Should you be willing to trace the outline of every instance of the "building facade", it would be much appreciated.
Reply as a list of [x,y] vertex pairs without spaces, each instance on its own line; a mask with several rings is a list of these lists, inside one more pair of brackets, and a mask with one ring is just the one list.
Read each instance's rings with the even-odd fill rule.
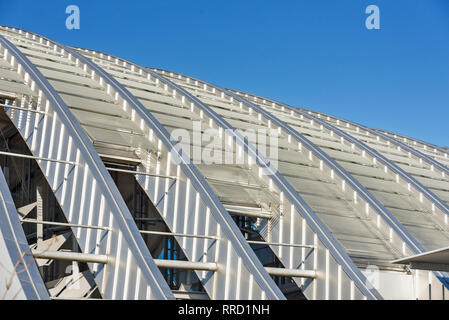
[[0,294],[7,299],[332,299],[445,299],[449,294],[448,262],[445,249],[449,244],[449,166],[448,149],[397,134],[367,127],[315,111],[294,107],[263,97],[217,86],[176,72],[145,67],[105,53],[66,46],[34,33],[9,27],[0,27],[0,97],[1,117],[0,182],[2,206],[0,213],[0,261],[5,271],[0,278]]

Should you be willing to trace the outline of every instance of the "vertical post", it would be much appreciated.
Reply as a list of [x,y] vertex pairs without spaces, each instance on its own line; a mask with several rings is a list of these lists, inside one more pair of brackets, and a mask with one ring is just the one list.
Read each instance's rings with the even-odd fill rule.
[[[169,259],[171,260],[175,260],[174,257],[173,239],[174,238],[170,236],[169,238],[168,236],[168,241]],[[174,279],[173,276],[174,269],[169,269],[169,284],[172,289],[174,285],[173,280]]]
[[[179,251],[181,250],[175,238],[173,238],[174,245],[175,251],[175,259],[179,259],[180,257],[180,253]],[[179,287],[179,270],[175,270],[177,271],[174,274],[174,281],[177,287],[178,285]]]
[[[27,203],[26,200],[25,188],[26,178],[26,169],[25,171],[26,163],[26,159],[22,158],[21,161],[21,173],[22,177],[21,178],[21,182],[20,205],[22,206]],[[25,154],[26,154],[26,149],[24,145],[22,148],[22,153]]]
[[[168,246],[169,248],[168,241],[168,237],[164,237],[165,239],[164,243],[163,255],[164,259],[168,259]],[[163,270],[164,279],[165,278],[168,283],[168,270],[169,269],[165,268]]]
[[[133,183],[132,200],[132,209],[131,211],[133,215],[133,217],[137,217],[137,203],[136,186],[136,179],[133,179]],[[141,227],[141,225],[138,226]]]
[[[36,188],[36,204],[37,202],[36,211],[36,217],[37,221],[43,221],[43,204],[42,193],[42,189],[39,185]],[[40,250],[44,248],[42,248],[43,238],[43,231],[44,225],[39,223],[35,226],[37,226],[37,249]]]

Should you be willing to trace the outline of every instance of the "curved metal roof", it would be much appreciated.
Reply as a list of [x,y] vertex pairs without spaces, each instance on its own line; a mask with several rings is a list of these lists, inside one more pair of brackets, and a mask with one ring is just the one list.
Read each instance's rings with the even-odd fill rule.
[[[411,272],[392,263],[405,257],[448,246],[449,183],[447,154],[444,149],[411,139],[369,128],[341,119],[301,108],[296,108],[259,96],[225,89],[179,73],[143,67],[121,58],[90,50],[67,47],[41,36],[15,28],[0,27],[0,92],[6,92],[4,109],[38,163],[76,238],[102,297],[118,299],[171,299],[175,297],[159,270],[165,266],[194,270],[209,299],[286,299],[274,276],[289,276],[307,299],[380,299],[393,297],[388,284],[373,285],[366,268],[375,265],[383,277],[390,276],[399,284],[406,278],[416,282],[416,297],[424,297],[430,283],[433,299],[449,289],[445,272],[428,272],[426,282],[418,271]],[[141,234],[156,230],[140,230],[110,174],[111,169],[131,173],[182,251],[187,261],[162,261],[151,254]],[[199,132],[205,134],[215,128],[219,138],[207,142],[200,140],[185,141],[176,136],[182,131],[193,137]],[[221,150],[221,163],[196,161],[194,153],[211,150]],[[262,147],[247,135],[258,130],[268,130],[267,146]],[[260,252],[261,246],[279,261],[275,267],[267,264]],[[132,170],[112,168],[111,164],[127,164]],[[42,279],[34,272],[34,281],[42,288]],[[24,233],[16,223],[15,232]]]

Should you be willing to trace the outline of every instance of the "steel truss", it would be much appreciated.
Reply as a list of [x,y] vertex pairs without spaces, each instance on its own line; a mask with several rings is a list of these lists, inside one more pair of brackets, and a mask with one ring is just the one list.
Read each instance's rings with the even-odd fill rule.
[[[109,232],[91,229],[72,228],[82,251],[97,254],[107,254],[111,261],[106,265],[95,263],[89,265],[99,289],[104,298],[125,299],[143,298],[170,299],[174,298],[156,266],[139,233],[126,206],[106,169],[86,135],[57,93],[32,63],[10,42],[0,34],[0,42],[4,57],[23,79],[25,84],[30,88],[39,110],[44,110],[46,114],[32,113],[21,110],[17,112],[10,109],[7,113],[27,144],[33,155],[37,157],[77,162],[77,165],[64,164],[57,162],[39,160],[38,164],[52,189],[69,223],[105,226],[109,227]],[[19,31],[26,38],[36,36]]]
[[[427,207],[444,230],[448,229],[449,206],[428,188],[394,162],[340,126],[344,124],[388,144],[396,146],[397,150],[426,165],[446,179],[449,169],[429,152],[425,143],[422,152],[411,146],[412,139],[401,141],[395,136],[305,109],[299,109],[267,99],[223,88],[186,76],[163,70],[146,68],[120,58],[94,51],[67,47],[33,33],[0,26],[0,48],[5,60],[24,82],[29,91],[19,100],[20,93],[7,93],[1,97],[7,102],[1,105],[22,136],[32,154],[28,156],[4,152],[6,156],[27,157],[36,160],[67,219],[67,223],[18,218],[4,178],[0,171],[0,186],[5,217],[11,226],[1,225],[1,234],[11,232],[19,239],[3,248],[13,262],[18,260],[13,251],[16,246],[30,258],[87,262],[103,297],[117,299],[170,299],[174,297],[158,268],[194,270],[210,299],[285,299],[284,295],[270,276],[291,277],[309,299],[382,299],[383,292],[375,290],[340,242],[297,190],[242,133],[209,105],[185,88],[193,84],[198,92],[212,93],[236,106],[246,115],[278,132],[288,143],[289,150],[308,155],[309,160],[338,187],[382,238],[386,239],[391,247],[404,256],[425,252],[425,248],[367,187],[318,145],[276,115],[277,110],[290,118],[310,121],[310,125],[333,137],[337,136],[341,142],[384,171],[415,196],[423,206]],[[194,165],[183,149],[171,136],[167,128],[120,79],[106,70],[118,67],[154,85],[166,94],[168,100],[176,101],[188,110],[206,126],[220,130],[223,141],[232,144],[235,154],[242,154],[244,164],[256,179],[255,186],[267,191],[280,202],[279,209],[257,210],[233,204],[224,204],[201,168]],[[105,166],[84,128],[58,92],[27,56],[28,52],[8,41],[8,37],[25,41],[31,41],[56,53],[60,61],[67,61],[81,72],[88,74],[99,89],[119,106],[134,127],[129,129],[151,145],[150,149],[138,148],[136,167],[131,170]],[[156,208],[169,231],[139,230],[108,170],[132,175]],[[82,252],[72,252],[29,250],[19,222],[72,228]],[[140,234],[174,237],[189,261],[153,259]],[[26,273],[18,274],[17,281],[25,283],[20,294],[28,298],[50,298],[32,262]],[[239,217],[251,217],[264,221],[258,233],[262,241],[246,240],[229,214]],[[284,266],[280,268],[264,267],[249,245],[266,244]],[[429,281],[448,285],[446,272],[429,273]],[[427,288],[423,281],[418,289],[424,292]],[[445,152],[435,147],[434,153]]]
[[0,254],[2,258],[1,265],[1,270],[0,285],[0,299],[13,299],[48,300],[49,296],[47,290],[32,256],[31,252],[20,222],[19,217],[2,170],[0,169]]
[[[386,172],[393,176],[398,184],[404,184],[409,190],[413,190],[416,197],[436,215],[443,226],[448,226],[448,221],[449,209],[447,204],[403,169],[383,155],[358,139],[328,122],[331,118],[339,124],[349,127],[353,127],[359,132],[365,131],[367,134],[397,146],[397,150],[408,153],[409,157],[414,156],[421,162],[425,162],[431,166],[431,170],[439,171],[444,179],[446,172],[444,165],[399,141],[380,132],[354,123],[327,115],[305,109],[293,107],[273,100],[239,92],[234,90],[229,90],[235,94],[247,98],[251,97],[256,103],[264,101],[283,111],[288,110],[292,117],[299,117],[308,119],[323,130],[326,130],[341,137],[342,142],[349,144],[353,148],[357,148],[363,152],[364,156],[369,157],[373,163],[379,163],[384,166]],[[409,252],[403,252],[406,257],[411,251],[414,254],[422,253],[427,251],[419,241],[414,237],[410,233],[386,208],[388,217],[387,222],[391,227],[395,226],[401,236],[402,241],[402,248],[408,247]],[[447,291],[449,287],[449,276],[444,272],[433,272],[433,282],[441,282]],[[375,201],[381,205],[377,198]],[[437,292],[437,296],[442,292]]]

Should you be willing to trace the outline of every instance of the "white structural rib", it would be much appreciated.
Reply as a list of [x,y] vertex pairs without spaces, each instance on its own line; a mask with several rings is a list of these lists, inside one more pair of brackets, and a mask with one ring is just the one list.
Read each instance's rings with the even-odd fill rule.
[[[184,97],[199,107],[206,120],[211,119],[227,132],[231,138],[237,140],[237,145],[248,154],[250,161],[259,173],[262,182],[268,185],[273,194],[279,194],[281,207],[290,209],[283,209],[291,212],[290,217],[281,212],[277,221],[271,223],[268,234],[261,233],[266,241],[278,238],[282,242],[289,238],[290,242],[296,232],[299,237],[306,223],[310,225],[312,230],[315,231],[320,243],[315,250],[324,254],[322,264],[316,264],[312,267],[321,271],[322,276],[309,289],[300,280],[297,284],[302,284],[306,294],[310,294],[310,298],[328,298],[332,295],[336,299],[344,295],[350,296],[350,291],[345,292],[345,287],[340,283],[347,283],[349,289],[351,280],[355,282],[358,289],[369,298],[380,298],[375,290],[369,291],[366,284],[366,280],[330,233],[307,204],[289,184],[286,180],[252,144],[248,143],[241,133],[232,126],[210,107],[195,97],[186,90],[160,76],[161,80],[171,86]],[[307,265],[303,250],[302,254],[292,254],[291,248],[283,248],[272,246],[273,251],[285,266],[296,265]],[[339,285],[330,289],[328,280],[332,277],[339,279]],[[205,89],[216,90],[203,83]],[[278,129],[275,124],[271,123],[273,131]],[[198,83],[197,79],[191,81]],[[223,98],[223,91],[220,98]]]
[[[272,130],[280,134],[281,138],[288,136],[281,144],[288,142],[294,151],[297,145],[301,145],[302,151],[296,150],[295,152],[298,157],[303,152],[309,152],[309,158],[319,164],[320,169],[334,176],[333,179],[337,180],[339,179],[334,173],[339,173],[343,171],[337,172],[338,166],[322,153],[309,141],[286,126],[280,121],[257,106],[250,104],[243,99],[238,99],[230,93],[218,87],[202,81],[170,72],[159,71],[162,75],[169,76],[180,85],[185,86],[186,90],[190,90],[192,95],[197,95],[198,98],[207,102],[212,111],[222,118],[225,123],[228,118],[235,123],[237,132],[241,131],[248,127],[256,127],[253,123],[263,124],[263,117],[267,126]],[[294,219],[288,220],[280,219],[277,226],[272,224],[270,228],[276,232],[280,242],[291,237],[291,233],[301,229],[301,225],[296,223]],[[284,265],[292,265],[300,264],[301,260],[301,256],[300,252],[294,252],[297,254],[285,254],[285,249],[274,246],[271,246],[273,251]],[[272,167],[274,174],[279,176],[283,181],[278,183],[282,186],[280,191],[288,195],[290,191],[295,189],[289,183],[288,178],[284,177],[276,168]],[[319,265],[315,267],[322,271],[327,275],[321,279],[325,282],[325,278],[334,276],[327,270],[325,265]],[[298,193],[293,191],[290,196],[296,198],[295,200],[308,206],[307,202]],[[237,117],[243,119],[253,118],[253,122],[241,123],[234,120]],[[341,281],[333,288],[334,292],[342,292]],[[303,280],[295,279],[298,284],[302,289],[307,288]],[[229,100],[228,112],[222,109],[225,105],[222,101]],[[319,217],[314,213],[311,207],[306,208],[312,212],[314,219],[321,222]],[[314,290],[304,290],[305,294],[314,297]],[[278,156],[280,162],[284,161],[288,158],[283,154]],[[256,150],[263,157],[268,155],[263,150]],[[361,207],[365,207],[363,196],[359,200]],[[325,298],[330,293],[325,290],[324,297],[318,298]],[[263,160],[257,159],[256,162],[263,163]],[[213,97],[221,102],[216,101],[208,96]],[[330,235],[329,229],[324,231]],[[350,197],[355,196],[350,191]],[[347,256],[343,259],[351,260]],[[341,177],[342,180],[346,180],[346,177]],[[220,102],[220,107],[215,107]],[[265,240],[270,240],[265,236]],[[297,211],[301,212],[302,208]],[[356,268],[354,264],[352,267]]]
[[[77,224],[106,226],[110,230],[72,228],[82,252],[108,255],[110,262],[106,265],[95,263],[89,265],[101,294],[104,298],[123,299],[175,299],[154,262],[118,190],[88,138],[66,105],[47,80],[25,55],[4,37],[16,42],[25,42],[32,39],[37,43],[47,41],[25,32],[1,29],[0,41],[2,57],[22,79],[28,92],[22,93],[22,102],[33,103],[38,110],[45,111],[45,115],[12,109],[6,112],[23,137],[34,156],[76,162],[76,165],[72,165],[48,161],[37,161],[63,211],[68,222]],[[54,45],[53,50],[59,49]]]
[[[428,214],[422,215],[423,220],[420,226],[411,225],[399,212],[397,208],[389,209],[400,223],[400,228],[409,235],[410,241],[405,243],[416,253],[420,253],[448,244],[448,211],[447,204],[421,183],[411,174],[407,172],[408,166],[396,164],[397,158],[393,161],[387,158],[389,154],[382,154],[384,150],[375,150],[373,144],[368,145],[362,141],[365,132],[373,140],[377,141],[386,140],[386,146],[393,142],[378,134],[345,120],[338,119],[325,115],[312,111],[295,108],[272,100],[243,93],[235,92],[262,105],[270,111],[280,114],[286,114],[284,121],[291,121],[296,118],[310,120],[310,127],[315,126],[317,131],[328,131],[332,136],[337,135],[341,137],[341,142],[350,145],[353,151],[359,149],[364,158],[370,159],[377,167],[381,167],[386,174],[392,176],[397,185],[408,191],[415,200],[416,211],[426,210]],[[436,273],[437,277],[447,286],[446,274]],[[435,230],[428,230],[424,234],[425,224],[433,223]],[[387,206],[391,207],[391,200],[382,197],[384,203],[390,202]],[[444,180],[445,174],[441,170],[439,174]],[[430,167],[429,172],[438,170],[434,167]],[[411,155],[411,150],[408,150],[407,158]],[[425,159],[421,158],[418,162],[423,163]],[[413,156],[418,157],[419,153],[415,152]],[[332,118],[335,124],[329,123]],[[392,194],[398,191],[392,189]],[[399,146],[398,151],[404,150]],[[369,183],[365,179],[363,183]]]
[[[447,217],[449,214],[449,209],[448,205],[411,175],[397,165],[382,154],[346,132],[341,130],[325,121],[314,116],[307,112],[293,108],[291,110],[306,117],[331,130],[338,134],[350,143],[351,143],[363,150],[374,159],[383,165],[393,173],[399,177],[412,188],[413,188],[420,200],[424,197],[428,200],[433,212],[438,211],[440,219],[444,224],[447,224]],[[384,136],[381,137],[392,143],[393,140],[388,139]],[[418,153],[414,151],[414,155],[418,155]],[[360,128],[364,129],[366,128],[360,127]],[[372,133],[374,132],[368,131]]]
[[371,129],[384,134],[392,137],[402,142],[443,164],[449,169],[449,148],[445,147],[437,146],[421,140],[405,136],[400,134],[389,132],[384,130],[376,129],[371,128]]
[[317,112],[308,110],[288,107],[291,110],[310,118],[320,124],[326,121],[334,121],[335,125],[327,124],[355,138],[369,148],[374,157],[379,157],[381,161],[389,162],[393,172],[399,172],[407,182],[412,184],[416,188],[418,197],[422,193],[429,201],[430,206],[439,208],[445,215],[441,216],[441,220],[447,225],[447,218],[444,217],[449,214],[449,170],[446,165],[438,161],[425,153],[419,151],[410,145],[409,141],[416,141],[404,137],[399,140],[399,136],[395,134],[385,133],[379,130],[372,129],[349,121],[321,114]]
[[[213,89],[210,91],[221,93],[221,98],[228,96],[240,102],[240,109],[243,103],[246,108],[253,109],[257,113],[263,114],[270,121],[268,125],[277,130],[280,126],[289,136],[289,141],[292,140],[298,141],[303,147],[313,153],[314,158],[316,157],[320,162],[320,167],[327,166],[332,174],[337,174],[340,178],[339,184],[341,184],[343,189],[350,193],[350,197],[354,196],[355,202],[362,203],[362,210],[372,210],[371,218],[372,224],[391,244],[398,251],[405,255],[407,254],[406,247],[415,253],[422,252],[423,248],[408,231],[368,190],[355,179],[341,166],[318,147],[311,142],[288,125],[258,106],[232,92],[220,88],[200,80],[175,73],[162,70],[157,70],[162,74],[168,76],[190,88],[201,97],[205,97],[203,90],[198,88],[207,87]],[[333,127],[327,124],[323,124],[331,128],[338,135],[347,139],[352,143],[355,139]],[[336,226],[330,226],[331,230]],[[380,223],[379,218],[384,222]],[[314,121],[320,121],[318,118]]]
[[[330,252],[317,237],[307,224],[306,220],[299,215],[290,201],[271,179],[272,173],[266,160],[257,156],[257,152],[252,145],[246,144],[243,138],[234,132],[232,127],[211,111],[210,108],[181,88],[153,71],[145,69],[132,63],[106,54],[80,49],[81,52],[110,72],[116,79],[129,88],[132,94],[145,103],[145,107],[154,112],[156,118],[163,121],[164,126],[172,127],[182,125],[191,130],[192,122],[184,119],[189,117],[202,123],[203,128],[216,128],[222,132],[223,140],[227,143],[231,141],[235,144],[232,149],[245,156],[245,165],[251,164],[249,170],[252,178],[256,179],[253,187],[260,190],[260,186],[264,186],[269,193],[268,197],[277,195],[282,206],[287,214],[279,215],[280,211],[275,213],[268,224],[272,226],[269,237],[277,238],[281,235],[286,237],[284,243],[305,242],[312,244],[316,243],[313,250],[303,250],[303,261],[291,262],[293,267],[298,267],[312,270],[316,269],[316,261],[324,261],[319,267],[323,268],[322,277],[308,285],[308,291],[313,293],[310,298],[364,298],[377,298],[375,290],[370,291],[366,289],[363,275],[357,273],[354,277],[354,282],[347,278],[345,266],[338,266]],[[161,87],[167,95],[177,99],[178,105],[171,108],[163,107],[159,101],[163,99],[156,101],[154,95],[147,92],[159,92]],[[242,168],[221,164],[215,172],[229,172],[229,178]],[[344,284],[340,289],[330,287],[330,274]],[[228,185],[226,190],[240,192],[236,181]],[[279,225],[288,226],[290,238],[279,231]],[[202,174],[208,174],[208,170],[215,167],[206,165],[199,168]],[[214,184],[215,191],[222,195],[223,188],[219,189],[222,185]],[[349,258],[343,262],[348,264],[351,271],[353,267]],[[175,116],[168,117],[167,113],[185,117],[181,120]],[[282,251],[289,256],[291,247]],[[323,225],[313,225],[320,231]],[[208,182],[212,181],[209,176],[205,178]],[[330,247],[335,244],[331,241]],[[338,252],[336,259],[340,258]],[[159,84],[155,88],[154,83]]]
[[[384,133],[312,111],[292,107],[252,95],[232,92],[190,77],[162,70],[152,70],[103,53],[65,47],[33,33],[0,28],[0,32],[12,42],[11,48],[0,50],[1,96],[5,103],[4,108],[30,147],[40,149],[32,152],[49,182],[59,183],[54,188],[57,197],[67,189],[65,180],[58,181],[61,174],[68,180],[77,173],[83,182],[90,179],[90,173],[82,176],[78,174],[85,166],[85,160],[72,155],[73,138],[55,134],[65,130],[53,109],[54,101],[64,103],[58,107],[78,122],[77,130],[83,130],[105,162],[135,167],[131,170],[106,168],[134,175],[170,231],[138,230],[141,234],[174,236],[188,260],[151,260],[153,266],[194,271],[211,299],[285,298],[268,275],[292,277],[305,296],[312,299],[369,299],[398,297],[390,287],[413,282],[413,294],[417,298],[437,298],[449,293],[447,273],[416,270],[408,271],[391,263],[405,261],[404,257],[447,246],[449,242],[449,182],[446,158],[439,147],[427,151],[427,144],[417,145],[415,141]],[[114,262],[114,258],[97,248],[97,252],[86,251],[82,253],[33,252],[34,255],[88,262],[95,276],[103,276]],[[93,236],[111,239],[110,224],[96,224],[95,207],[89,206],[88,220],[78,219],[67,223],[81,240],[91,244],[91,229],[99,232]],[[118,272],[113,276],[112,297],[122,297],[121,287],[128,297],[139,295],[141,286],[129,281],[135,271],[128,268],[123,278]],[[220,162],[191,164],[191,149],[204,157],[204,151],[222,151]],[[377,265],[382,274],[380,287],[373,289],[361,270],[368,265]],[[248,135],[249,130],[267,129],[270,142],[265,146],[257,135],[258,147]],[[194,138],[198,131],[212,137],[212,143],[206,145],[204,138]],[[186,142],[179,134],[187,131],[195,140]],[[276,268],[261,266],[271,258]],[[69,145],[68,155],[61,150],[61,145]],[[91,194],[79,196],[82,205]],[[107,251],[115,243],[113,239],[106,244]],[[132,255],[127,255],[125,263],[132,262]],[[273,142],[279,153],[272,154]],[[123,261],[123,251],[115,257]],[[93,183],[94,193],[100,187]],[[39,144],[43,139],[50,146]],[[131,238],[140,236],[131,231]],[[102,208],[107,199],[98,204]],[[399,293],[410,298],[409,293]]]
[[[443,226],[447,229],[449,212],[449,205],[420,182],[412,174],[408,173],[406,168],[402,168],[393,161],[389,160],[387,156],[364,143],[360,140],[355,138],[350,134],[316,117],[309,110],[308,112],[294,108],[290,109],[295,112],[309,118],[326,127],[330,130],[337,132],[349,142],[354,144],[365,151],[374,159],[386,167],[386,170],[391,172],[397,177],[396,179],[401,181],[406,184],[408,188],[413,190],[420,202],[425,204],[438,218]],[[401,143],[392,139],[385,135],[374,131],[365,127],[353,124],[348,121],[344,121],[348,126],[352,125],[361,130],[375,136],[378,140],[382,139],[386,141],[388,145],[393,144],[397,145],[399,151],[406,151],[410,158],[412,154],[417,158],[420,163],[427,162],[432,171],[439,170],[439,173],[444,180],[449,183],[446,170],[443,166],[416,151],[411,148],[407,148]]]
[[[159,154],[157,159],[151,159],[150,155],[142,154],[142,163],[139,170],[147,172],[156,169],[158,175],[177,175],[177,180],[140,175],[136,175],[136,179],[160,213],[168,227],[175,233],[179,232],[190,233],[197,235],[217,235],[217,241],[199,237],[192,239],[175,236],[179,244],[190,261],[195,262],[219,262],[221,267],[211,274],[200,271],[196,271],[198,277],[211,298],[216,299],[231,299],[235,298],[244,299],[281,299],[285,298],[263,267],[227,213],[223,205],[192,162],[170,137],[169,133],[138,99],[113,77],[97,65],[72,49],[65,48],[85,63],[93,70],[102,77],[112,90],[118,94],[128,106],[133,119],[140,127]],[[158,78],[148,73],[143,69],[123,60],[105,55],[106,60],[112,64],[116,63],[131,69],[148,81],[158,83]],[[235,273],[231,270],[234,264],[238,266],[239,272]]]
[[49,299],[49,295],[43,281],[33,257],[20,222],[19,217],[2,170],[0,168],[0,254],[1,258],[0,273],[0,300],[6,299],[9,300],[14,299],[21,300],[25,299],[30,300],[45,300]]
[[[254,110],[256,114],[261,114],[272,122],[270,124],[274,130],[280,128],[289,135],[289,141],[293,140],[300,143],[306,149],[310,151],[320,164],[320,168],[327,167],[329,172],[338,176],[340,180],[336,184],[343,185],[350,197],[354,197],[360,205],[363,211],[368,210],[372,211],[371,220],[374,228],[378,228],[385,238],[389,238],[392,245],[396,247],[399,252],[403,250],[404,243],[412,250],[409,252],[419,252],[420,246],[416,241],[409,233],[385,207],[364,187],[355,179],[341,166],[318,147],[302,135],[288,125],[258,106],[234,93],[194,78],[189,77],[175,73],[162,70],[157,70],[163,75],[169,76],[185,84],[186,82],[191,84],[195,83],[199,87],[207,87],[221,94],[222,98],[226,96],[239,102],[247,108]],[[382,218],[383,224],[379,223],[378,217]],[[194,92],[201,91],[195,88]],[[280,257],[280,261],[285,260]],[[339,180],[335,176],[334,179]]]
[[[218,233],[218,240],[193,240],[194,246],[184,253],[188,256],[193,255],[194,259],[227,261],[213,274],[198,273],[211,298],[220,299],[238,297],[242,299],[283,299],[284,297],[258,261],[238,231],[230,229],[234,223],[220,213],[226,212],[211,190],[201,181],[201,177],[184,154],[179,154],[179,150],[175,148],[164,128],[146,111],[139,104],[129,93],[104,71],[78,53],[37,35],[30,34],[30,39],[35,39],[39,45],[48,44],[54,48],[54,52],[44,51],[43,56],[48,60],[40,59],[33,53],[29,52],[46,77],[52,78],[52,83],[71,107],[72,112],[88,133],[96,146],[105,139],[108,145],[117,145],[129,142],[140,158],[133,159],[141,164],[139,170],[146,171],[147,175],[137,175],[139,182],[162,214],[168,225],[177,228],[186,226],[184,222],[188,220],[191,212],[195,212],[199,223],[195,225],[191,223],[188,227],[205,229],[213,234]],[[230,270],[234,262],[241,266],[241,271],[238,275]],[[114,113],[115,121],[109,128],[104,126],[111,118],[110,113]],[[78,81],[87,86],[85,92],[77,86],[73,85],[74,81]],[[97,113],[79,109],[86,108],[86,102],[94,107]],[[100,97],[104,101],[94,101],[87,96],[79,97],[89,94],[93,97]],[[163,171],[167,172],[167,177],[175,175],[178,179],[164,178]],[[122,130],[118,135],[113,131],[118,127]],[[192,243],[179,237],[181,243]],[[65,74],[55,69],[72,71]],[[157,171],[152,177],[149,170]],[[89,79],[78,74],[90,75]],[[53,60],[61,61],[61,64],[53,63]],[[67,92],[68,86],[73,92]],[[117,121],[118,116],[124,118]],[[63,78],[64,82],[56,79]]]
[[449,169],[444,165],[426,154],[419,151],[407,144],[407,137],[401,141],[388,134],[345,120],[321,114],[317,112],[303,109],[288,107],[289,109],[315,120],[319,123],[324,122],[323,119],[334,122],[333,128],[338,128],[349,136],[353,136],[368,147],[374,156],[391,165],[392,172],[399,174],[416,189],[416,195],[422,199],[421,192],[428,200],[427,205],[432,208],[437,207],[444,215],[440,216],[441,221],[447,226],[447,219],[446,217],[449,213]]
[[[319,147],[286,123],[264,109],[239,95],[233,92],[203,81],[191,78],[194,81],[198,82],[202,85],[206,85],[240,102],[248,108],[254,110],[270,120],[275,129],[280,127],[290,137],[289,141],[293,139],[311,152],[318,162],[323,162],[322,166],[326,166],[329,172],[334,172],[340,179],[336,184],[344,185],[350,195],[361,202],[363,208],[367,207],[376,214],[371,218],[376,225],[378,224],[377,214],[391,229],[389,230],[383,230],[379,228],[381,232],[384,231],[386,236],[389,237],[396,247],[401,248],[405,242],[413,252],[417,252],[419,245],[388,210],[356,179]],[[171,72],[166,72],[163,70],[157,70],[163,74],[174,74]],[[179,77],[188,78],[179,74],[175,74]],[[391,235],[393,230],[394,236]]]

